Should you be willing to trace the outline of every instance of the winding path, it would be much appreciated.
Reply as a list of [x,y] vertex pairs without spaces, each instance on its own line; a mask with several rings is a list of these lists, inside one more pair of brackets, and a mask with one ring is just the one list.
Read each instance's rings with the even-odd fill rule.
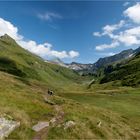
[[45,129],[39,130],[41,131],[36,132],[36,134],[33,138],[33,140],[41,140],[45,138],[47,138],[49,130],[51,127],[54,127],[59,124],[63,122],[64,116],[65,114],[60,106],[56,105],[54,105],[54,109],[56,112],[55,118],[54,116],[49,122],[49,126],[44,128]]

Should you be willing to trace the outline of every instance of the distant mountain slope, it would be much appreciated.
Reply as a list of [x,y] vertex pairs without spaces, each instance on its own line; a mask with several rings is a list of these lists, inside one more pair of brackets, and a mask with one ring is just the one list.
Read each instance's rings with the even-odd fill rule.
[[96,73],[98,70],[99,69],[103,67],[111,64],[116,63],[132,58],[137,55],[140,51],[140,47],[135,50],[131,49],[125,50],[115,55],[108,57],[101,58],[96,62],[92,64],[82,64],[74,62],[73,62],[67,66],[69,67],[69,68],[82,73],[82,72],[87,74],[90,73],[90,74],[92,73]]
[[119,61],[130,58],[131,57],[134,55],[134,50],[132,49],[127,49],[129,50],[125,50],[115,55],[109,57],[101,58],[94,64],[95,67],[100,68],[106,65]]
[[68,67],[61,59],[57,58],[54,58],[51,60],[46,61],[46,62],[59,65],[63,67],[69,68]]
[[120,64],[120,66],[118,66],[112,69],[111,72],[106,74],[101,81],[101,83],[104,83],[112,81],[120,80],[122,84],[122,85],[129,86],[136,86],[140,84],[140,53],[138,53],[135,57],[130,60],[125,64]]
[[84,64],[73,62],[69,64],[68,63],[68,67],[71,69],[78,71],[83,70],[87,70],[92,68],[92,64]]
[[23,79],[33,79],[41,81],[39,82],[44,82],[48,84],[48,86],[54,87],[58,89],[61,88],[63,88],[66,87],[61,85],[69,85],[79,80],[76,79],[79,79],[79,75],[75,72],[69,69],[59,66],[55,64],[47,63],[41,58],[27,51],[19,46],[10,36],[6,35],[0,37],[0,71],[3,71],[19,77]]

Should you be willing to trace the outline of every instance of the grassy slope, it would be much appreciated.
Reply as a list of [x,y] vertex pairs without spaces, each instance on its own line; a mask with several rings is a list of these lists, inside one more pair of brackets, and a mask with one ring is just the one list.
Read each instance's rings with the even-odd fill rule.
[[118,68],[116,68],[113,70],[114,71],[106,75],[105,76],[101,81],[101,83],[104,83],[112,81],[120,80],[122,85],[127,86],[138,86],[140,83],[140,54],[137,55],[137,56],[130,60],[125,64],[122,65]]
[[34,79],[47,83],[47,85],[51,88],[62,89],[66,88],[67,84],[69,86],[73,84],[74,81],[77,81],[77,84],[79,78],[78,74],[66,68],[56,65],[44,62],[41,58],[37,56],[32,54],[18,46],[16,43],[9,39],[11,41],[7,41],[7,39],[3,38],[1,39],[0,40],[0,69],[1,71],[5,71],[14,75],[19,76],[25,81],[30,79]]
[[[79,138],[110,139],[118,139],[122,138],[129,139],[136,139],[140,138],[139,133],[140,129],[139,122],[140,122],[139,117],[140,113],[139,111],[140,105],[138,101],[140,98],[139,90],[136,94],[136,90],[116,87],[113,87],[109,85],[94,85],[87,91],[84,83],[88,83],[85,81],[81,83],[82,79],[75,73],[70,70],[63,68],[59,66],[46,63],[40,58],[26,51],[15,44],[15,42],[0,40],[0,61],[0,114],[6,113],[12,116],[15,120],[19,120],[21,122],[21,126],[8,137],[11,139],[30,139],[36,134],[31,129],[33,125],[40,121],[45,120],[49,120],[53,117],[55,113],[52,106],[44,102],[43,96],[45,95],[48,88],[53,88],[56,90],[56,94],[60,97],[54,96],[56,102],[61,105],[65,113],[64,122],[68,120],[73,120],[76,122],[76,126],[72,129],[64,130],[62,124],[60,128],[56,127],[49,130],[48,138],[53,139],[65,138],[75,139]],[[127,93],[129,92],[133,92],[133,94],[115,94],[115,96],[110,96],[110,94],[119,93]],[[97,127],[97,124],[100,120],[102,123],[101,128]]]
[[[82,134],[84,138],[94,138],[94,134],[96,139],[98,138],[113,139],[139,139],[140,137],[140,118],[140,101],[139,103],[140,97],[140,89],[137,89],[125,87],[114,87],[107,84],[103,85],[94,85],[90,91],[86,92],[72,92],[60,94],[60,96],[76,101],[79,104],[76,106],[82,106],[76,109],[73,106],[69,109],[73,112],[68,115],[75,120],[81,121],[81,124],[89,122],[87,126],[85,127],[81,126],[82,132],[88,132],[87,135]],[[102,127],[100,128],[96,127],[98,121],[102,121]],[[75,130],[72,132],[76,135],[78,135],[77,138],[79,136],[80,132],[74,132]]]
[[[106,91],[105,89],[101,90],[101,87],[96,87],[96,93],[90,91],[81,93],[82,92],[71,93],[65,92],[67,93],[59,93],[60,97],[63,97],[63,102],[61,102],[61,98],[57,101],[61,106],[64,110],[65,114],[64,122],[68,120],[72,120],[76,122],[76,126],[74,128],[66,130],[63,129],[63,125],[59,128],[57,127],[50,129],[48,137],[50,139],[68,138],[72,139],[83,138],[93,138],[111,139],[115,138],[116,139],[123,138],[130,139],[139,138],[138,133],[140,129],[139,122],[140,122],[139,117],[140,114],[139,109],[140,105],[138,101],[140,98],[139,92],[135,93],[136,91],[130,88],[129,91],[133,91],[133,94],[120,94],[114,96],[108,96],[109,91],[112,93],[112,91],[108,90],[107,95],[103,94],[98,94]],[[0,100],[1,98],[0,107],[0,114],[6,113],[12,116],[15,120],[19,120],[21,123],[21,127],[16,130],[11,134],[9,138],[14,139],[30,139],[36,134],[30,128],[40,120],[49,120],[53,117],[55,113],[52,106],[44,102],[43,96],[46,91],[46,86],[42,83],[38,83],[35,81],[30,82],[30,86],[17,79],[17,77],[7,74],[3,72],[0,72]],[[96,125],[100,121],[102,122],[102,126],[100,128]],[[122,91],[126,92],[126,89],[118,89],[119,93]]]
[[47,105],[46,104],[43,99],[44,87],[44,85],[39,85],[36,83],[29,83],[34,85],[33,86],[29,86],[16,78],[16,77],[13,76],[5,73],[4,72],[0,72],[0,114],[6,113],[6,114],[10,115],[16,120],[20,121],[21,123],[21,127],[13,134],[12,138],[16,138],[17,139],[21,138],[24,139],[28,139],[32,137],[33,133],[33,132],[31,129],[32,125],[41,119],[41,120],[47,119],[49,118],[45,116],[50,116],[50,114],[53,114],[53,111],[51,106]]

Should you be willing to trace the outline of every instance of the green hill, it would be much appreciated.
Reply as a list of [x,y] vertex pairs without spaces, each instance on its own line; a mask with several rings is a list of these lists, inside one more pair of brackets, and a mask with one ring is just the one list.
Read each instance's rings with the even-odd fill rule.
[[[73,71],[55,64],[44,62],[44,60],[20,47],[12,38],[6,35],[0,38],[0,116],[6,115],[11,116],[13,120],[20,122],[20,127],[15,130],[9,135],[7,139],[16,139],[21,140],[40,139],[139,139],[140,125],[140,113],[139,109],[140,105],[140,98],[139,89],[120,87],[115,87],[110,84],[94,84],[92,77],[82,77]],[[44,129],[39,132],[35,132],[31,128],[39,122],[46,121],[48,122],[56,117],[58,124],[54,125],[50,124],[49,129]],[[73,122],[75,125],[66,129],[64,128],[68,122]],[[53,96],[47,95],[48,88],[55,91]],[[88,90],[87,88],[88,84],[92,84]],[[135,59],[131,61],[136,61]]]
[[66,68],[62,67],[61,66],[45,62],[43,59],[25,50],[18,45],[12,38],[7,35],[5,35],[0,38],[0,71],[3,71],[19,77],[20,80],[26,81],[34,79],[35,80],[39,80],[40,82],[44,82],[49,86],[56,89],[62,88],[63,90],[64,85],[70,85],[77,82],[78,84],[79,75],[75,72]]
[[109,70],[110,67],[110,72],[106,73],[106,74],[101,81],[101,83],[104,83],[112,81],[120,81],[123,86],[138,86],[140,83],[140,53],[135,56],[135,57],[128,61],[123,64],[118,64],[114,67],[109,66],[108,69]]

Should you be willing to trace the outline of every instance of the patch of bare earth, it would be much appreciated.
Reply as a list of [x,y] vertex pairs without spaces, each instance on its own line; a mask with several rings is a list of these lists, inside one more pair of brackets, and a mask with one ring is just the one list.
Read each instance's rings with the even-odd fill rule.
[[[57,105],[55,105],[53,106],[56,113],[55,117],[51,118],[52,119],[48,122],[43,122],[45,123],[41,122],[34,126],[33,125],[33,130],[35,130],[34,128],[37,128],[35,129],[39,131],[36,131],[36,135],[34,136],[33,140],[41,140],[45,138],[47,138],[48,132],[49,134],[49,129],[52,127],[54,127],[60,124],[61,123],[63,123],[64,118],[64,114],[65,114],[62,109],[61,106]],[[48,123],[48,125],[44,125],[46,124]]]

